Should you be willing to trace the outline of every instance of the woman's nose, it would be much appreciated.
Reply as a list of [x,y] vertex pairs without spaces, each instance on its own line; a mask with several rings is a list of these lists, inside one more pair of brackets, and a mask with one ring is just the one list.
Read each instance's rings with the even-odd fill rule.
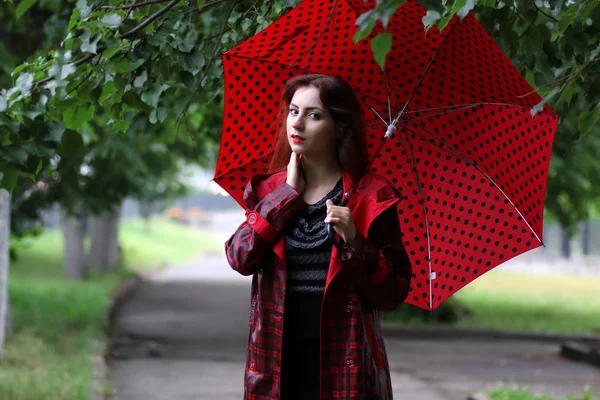
[[303,127],[303,122],[302,118],[298,116],[293,121],[292,126],[294,129],[301,130]]

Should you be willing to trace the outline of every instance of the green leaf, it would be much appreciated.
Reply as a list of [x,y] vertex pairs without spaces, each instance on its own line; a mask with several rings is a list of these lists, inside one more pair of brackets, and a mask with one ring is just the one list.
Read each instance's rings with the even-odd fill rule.
[[370,20],[367,24],[356,31],[353,37],[354,43],[355,44],[356,44],[361,40],[365,38],[370,35],[372,31],[375,26],[375,20]]
[[142,88],[147,80],[147,72],[145,69],[141,74],[136,77],[134,81],[134,87]]
[[242,23],[242,29],[244,32],[248,32],[250,27],[251,27],[254,22],[252,19],[246,18]]
[[31,89],[33,85],[34,79],[34,75],[31,73],[26,73],[19,75],[16,82],[16,86],[22,94],[28,93]]
[[43,168],[43,162],[41,158],[36,169],[35,175],[38,175]]
[[157,114],[159,122],[161,122],[161,123],[165,121],[167,117],[167,110],[166,108],[161,106],[157,110]]
[[102,93],[99,99],[98,100],[99,104],[103,104],[105,100],[109,99],[114,93],[115,93],[116,89],[114,81],[109,81],[104,85],[102,89]]
[[571,81],[563,88],[561,95],[558,101],[560,102],[564,102],[570,105],[575,87],[576,87],[575,82]]
[[590,133],[600,120],[600,107],[596,107],[596,108],[590,111],[583,112],[579,117],[578,128],[581,134],[584,136]]
[[387,56],[392,48],[392,34],[388,31],[379,34],[371,40],[371,45],[373,53],[377,62],[382,69],[386,68],[385,67],[385,61]]
[[89,103],[89,105],[83,104],[76,107],[71,107],[66,109],[63,113],[63,120],[66,128],[74,130],[78,130],[82,128],[86,122],[90,121],[94,117],[95,107]]
[[19,146],[8,146],[3,149],[3,150],[8,157],[9,159],[18,164],[19,164],[23,165],[27,160],[29,155],[26,150]]
[[534,118],[537,113],[543,110],[546,104],[559,92],[559,88],[554,88],[551,92],[544,96],[540,102],[533,107],[530,111],[532,118]]
[[83,34],[81,36],[81,40],[82,42],[80,46],[80,50],[87,53],[96,54],[97,52],[97,44],[101,37],[101,35],[97,35],[94,39],[90,41],[91,37],[91,35],[90,30],[85,30]]
[[3,174],[2,181],[0,186],[5,189],[9,192],[12,192],[14,188],[16,185],[18,174],[18,170],[14,168],[4,168]]
[[136,112],[140,110],[143,110],[148,107],[139,99],[141,98],[131,91],[124,94],[122,102],[123,104],[123,111],[132,111]]
[[155,109],[153,109],[150,114],[149,116],[149,120],[151,124],[156,124],[157,120],[157,110]]
[[49,127],[49,132],[47,138],[46,136],[46,140],[57,142],[60,142],[65,131],[65,127],[64,124],[60,123],[51,123]]
[[125,119],[122,119],[114,124],[113,127],[115,130],[116,131],[125,133],[129,128],[130,126],[130,124],[129,120]]
[[436,24],[440,31],[442,31],[445,29],[452,19],[454,15],[452,12],[449,12],[441,18],[437,24]]
[[15,76],[25,69],[26,68],[30,66],[31,65],[26,62],[26,63],[20,65],[15,68],[11,74],[11,76]]
[[80,10],[81,15],[80,15],[82,19],[85,19],[91,13],[92,7],[87,5],[87,0],[78,0],[76,4],[76,7]]
[[456,13],[461,21],[463,20],[474,7],[475,5],[475,0],[457,0],[454,4],[453,6],[453,10],[456,10]]
[[7,110],[8,106],[8,104],[6,96],[4,94],[0,93],[0,112],[4,112]]
[[103,26],[111,28],[117,28],[120,26],[121,22],[121,16],[118,14],[115,13],[111,14],[105,15],[99,23],[100,26]]
[[426,31],[428,31],[440,18],[441,20],[441,14],[438,12],[430,9],[422,19],[422,21]]
[[159,99],[161,94],[163,90],[162,86],[157,83],[153,83],[141,96],[142,101],[147,104],[154,108],[158,106]]
[[74,8],[69,22],[68,29],[70,31],[72,31],[74,29],[77,24],[77,21],[78,23],[81,12],[82,11],[78,8]]
[[129,72],[132,72],[136,70],[142,65],[146,62],[145,61],[144,59],[139,59],[129,65]]
[[73,130],[67,130],[63,135],[61,143],[61,155],[65,156],[69,156],[74,154],[78,152],[84,145],[83,139],[81,135],[77,132]]
[[108,38],[110,39],[106,39],[103,43],[106,47],[106,49],[103,54],[103,58],[107,59],[111,59],[115,54],[121,50],[121,41],[114,38]]
[[17,7],[15,13],[16,18],[17,22],[38,0],[22,0]]

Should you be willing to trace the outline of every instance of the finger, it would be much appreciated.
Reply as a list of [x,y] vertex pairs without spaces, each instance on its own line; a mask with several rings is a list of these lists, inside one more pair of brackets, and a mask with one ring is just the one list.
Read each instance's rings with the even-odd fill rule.
[[326,205],[328,209],[328,211],[330,207],[334,205],[333,201],[329,199],[326,200]]
[[340,222],[342,220],[338,217],[333,217],[330,216],[326,217],[324,221],[325,223],[329,223],[336,224]]

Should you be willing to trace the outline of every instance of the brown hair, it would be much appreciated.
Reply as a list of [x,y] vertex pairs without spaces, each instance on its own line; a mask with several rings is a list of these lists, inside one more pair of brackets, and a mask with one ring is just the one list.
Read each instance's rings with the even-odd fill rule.
[[340,77],[317,74],[309,74],[307,75],[299,75],[289,80],[286,84],[282,95],[280,108],[277,121],[280,130],[269,170],[271,172],[280,171],[287,168],[292,150],[287,140],[286,121],[289,110],[289,106],[296,90],[302,87],[314,87],[319,91],[321,102],[335,120],[335,140],[337,152],[337,157],[343,170],[358,178],[364,173],[368,163],[366,147],[365,129],[359,101],[350,85]]

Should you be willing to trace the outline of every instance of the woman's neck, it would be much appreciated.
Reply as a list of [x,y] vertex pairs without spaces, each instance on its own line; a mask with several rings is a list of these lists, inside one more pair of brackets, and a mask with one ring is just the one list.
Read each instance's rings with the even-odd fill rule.
[[326,160],[317,160],[304,157],[303,160],[302,166],[304,170],[308,187],[314,188],[322,186],[328,186],[336,183],[342,175],[342,169],[338,161],[334,159]]

